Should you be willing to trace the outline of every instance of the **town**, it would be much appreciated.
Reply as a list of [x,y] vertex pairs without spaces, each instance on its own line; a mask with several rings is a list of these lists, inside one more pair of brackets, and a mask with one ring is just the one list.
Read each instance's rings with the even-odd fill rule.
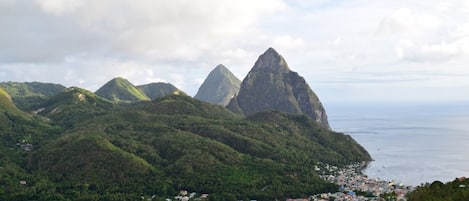
[[357,163],[349,165],[344,168],[340,168],[326,164],[320,163],[315,169],[323,179],[336,184],[340,186],[340,189],[336,192],[325,193],[311,196],[309,200],[320,201],[360,201],[385,200],[407,201],[405,195],[409,192],[415,189],[414,187],[405,185],[394,181],[389,181],[381,180],[378,178],[370,178],[362,173],[363,168],[366,167],[366,163]]

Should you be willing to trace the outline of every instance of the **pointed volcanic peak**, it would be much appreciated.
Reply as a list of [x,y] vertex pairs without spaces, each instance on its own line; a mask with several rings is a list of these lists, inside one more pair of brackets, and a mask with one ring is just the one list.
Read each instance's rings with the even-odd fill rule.
[[119,77],[113,79],[107,83],[95,92],[98,96],[102,97],[114,102],[134,102],[141,101],[150,100],[150,98],[146,96],[144,92],[143,92],[127,80],[123,78]]
[[230,100],[239,90],[241,82],[235,75],[224,66],[221,64],[214,69],[210,72],[208,76],[200,87],[197,93],[194,98],[207,102],[224,106],[228,104]]
[[136,87],[141,90],[146,96],[153,100],[154,99],[165,96],[173,94],[178,94],[185,95],[185,93],[181,90],[180,90],[173,85],[169,83],[158,82],[156,83],[152,83],[144,85],[140,85]]
[[258,112],[274,110],[294,114],[303,114],[313,119],[323,128],[330,129],[325,109],[319,99],[306,82],[304,78],[297,73],[290,70],[284,58],[279,54],[273,48],[269,48],[266,52],[259,57],[254,66],[242,82],[238,95],[230,100],[227,108],[234,112],[246,115],[251,115]]
[[263,71],[271,72],[286,73],[290,71],[290,70],[284,58],[274,49],[270,47],[260,56],[259,57],[254,66],[251,70],[256,72]]

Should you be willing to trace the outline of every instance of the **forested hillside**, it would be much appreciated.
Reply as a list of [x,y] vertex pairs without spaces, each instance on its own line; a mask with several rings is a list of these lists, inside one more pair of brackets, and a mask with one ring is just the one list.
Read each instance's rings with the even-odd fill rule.
[[[177,194],[182,188],[191,192],[208,193],[211,200],[228,200],[247,199],[270,200],[311,195],[315,193],[329,191],[338,187],[320,179],[313,170],[319,161],[340,166],[353,162],[370,160],[368,153],[349,136],[323,129],[308,117],[277,112],[262,112],[246,118],[233,113],[222,107],[199,101],[183,95],[170,95],[155,100],[111,107],[111,103],[94,96],[91,92],[73,88],[44,102],[52,108],[44,109],[44,113],[49,119],[33,115],[28,118],[3,112],[10,123],[3,123],[1,133],[2,149],[0,173],[3,179],[0,194],[1,200],[137,200],[142,195],[155,195],[161,199]],[[59,111],[67,111],[66,116],[73,116],[73,110],[87,118],[69,118],[72,124],[64,123]]]

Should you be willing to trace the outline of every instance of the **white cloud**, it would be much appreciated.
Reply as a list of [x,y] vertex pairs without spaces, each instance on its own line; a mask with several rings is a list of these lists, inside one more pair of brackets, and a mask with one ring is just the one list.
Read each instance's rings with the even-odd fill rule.
[[398,42],[395,48],[395,51],[399,59],[415,62],[447,62],[453,60],[467,58],[469,57],[469,36],[463,31],[458,27],[455,32],[450,32],[447,41],[445,40],[437,42],[421,43],[417,43],[411,40],[402,40]]
[[[100,1],[88,0],[67,1],[61,0],[37,0],[35,4],[29,4],[26,0],[21,0],[13,4],[2,4],[9,7],[10,13],[0,14],[0,26],[8,27],[0,36],[0,44],[11,44],[9,49],[4,49],[0,52],[12,62],[33,62],[53,60],[59,61],[72,54],[88,53],[100,57],[107,55],[120,56],[134,55],[147,59],[156,59],[165,58],[191,61],[199,56],[198,52],[208,50],[218,43],[246,35],[246,30],[254,30],[261,17],[268,16],[277,11],[284,9],[285,5],[279,0],[269,1],[265,0],[251,1],[246,0],[236,1],[219,1],[215,0],[187,1],[182,0],[168,1],[139,0],[135,1],[115,0],[104,0]],[[48,53],[44,53],[43,48],[48,45]],[[7,26],[12,22],[16,26]],[[9,14],[7,18],[1,16]]]
[[84,2],[81,0],[67,1],[69,0],[36,0],[36,3],[45,11],[55,15],[63,15],[63,14],[75,11],[78,7],[84,6]]
[[179,74],[170,74],[170,78],[173,80],[173,84],[177,87],[180,88],[184,88],[186,84],[186,82],[183,75]]
[[284,50],[295,49],[303,48],[305,45],[305,41],[300,37],[296,37],[285,35],[281,36],[278,36],[274,38],[271,44],[273,45],[273,47]]
[[450,36],[454,38],[460,38],[469,37],[469,23],[465,23],[455,28],[457,29],[450,31]]
[[436,16],[428,14],[419,14],[412,11],[412,9],[406,8],[402,8],[397,10],[391,15],[386,17],[381,21],[377,32],[381,34],[390,34],[404,32],[420,32],[426,29],[430,29],[435,28],[439,26],[442,21]]
[[407,49],[409,49],[414,47],[414,43],[410,40],[403,40],[399,41],[395,48],[395,51],[399,59],[404,59],[406,57]]
[[342,42],[342,38],[339,36],[338,36],[332,41],[332,45],[337,46],[339,46]]
[[[298,72],[311,83],[326,83],[330,80],[340,80],[347,84],[373,88],[378,81],[381,86],[408,86],[417,84],[406,79],[416,77],[422,80],[419,84],[451,82],[450,77],[455,74],[468,75],[469,55],[469,26],[465,20],[469,14],[469,3],[465,0],[440,1],[436,0],[416,1],[397,0],[393,1],[378,1],[356,0],[345,1],[323,0],[317,1],[295,0],[209,0],[191,1],[183,0],[165,1],[143,0],[73,0],[0,0],[0,81],[44,81],[60,83],[69,86],[78,85],[93,91],[114,77],[121,76],[136,84],[161,81],[170,82],[190,94],[194,95],[201,82],[216,65],[222,63],[242,80],[260,54],[269,47],[273,47],[283,55],[292,69]],[[468,80],[458,77],[458,86],[469,86]],[[362,76],[358,82],[354,79],[360,72]],[[449,76],[435,76],[449,72]],[[397,77],[393,81],[388,77]]]

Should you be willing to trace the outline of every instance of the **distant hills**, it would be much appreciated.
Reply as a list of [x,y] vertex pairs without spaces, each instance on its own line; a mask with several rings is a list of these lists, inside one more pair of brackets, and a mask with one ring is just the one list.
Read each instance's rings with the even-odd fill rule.
[[[339,166],[343,166],[351,163],[372,160],[367,151],[348,135],[331,131],[328,126],[324,109],[303,78],[290,70],[281,56],[270,48],[259,59],[237,91],[236,84],[240,82],[223,66],[218,66],[209,75],[201,88],[199,97],[212,97],[206,102],[192,98],[170,84],[158,83],[136,86],[123,78],[115,78],[104,85],[94,93],[77,87],[66,88],[60,85],[37,83],[0,83],[9,90],[0,89],[0,153],[0,200],[140,200],[142,195],[155,195],[159,201],[175,195],[182,189],[192,192],[208,193],[211,200],[272,200],[306,196],[337,189],[336,185],[327,182],[318,177],[315,167],[324,163]],[[222,106],[232,97],[228,109]],[[16,108],[16,100],[23,104],[23,108]]]
[[211,71],[200,87],[197,93],[194,98],[207,102],[215,104],[224,106],[228,104],[232,97],[238,92],[240,87],[241,81],[224,66],[221,64]]
[[152,100],[161,97],[172,94],[185,94],[185,93],[177,88],[173,85],[169,83],[165,83],[160,82],[156,83],[153,83],[142,85],[137,86],[137,88],[141,90],[148,98]]
[[168,83],[152,83],[144,85],[135,86],[127,80],[120,77],[118,77],[111,80],[104,85],[95,92],[97,95],[113,102],[127,102],[125,103],[140,101],[146,101],[167,95],[172,94],[185,94],[184,92],[178,89],[172,85]]
[[0,82],[0,88],[4,89],[7,92],[11,95],[12,99],[18,107],[24,110],[28,111],[35,107],[37,103],[39,103],[56,94],[66,89],[66,87],[62,85],[58,84],[47,83],[35,82],[26,82],[22,83],[18,82]]
[[147,96],[139,89],[127,80],[123,78],[119,77],[111,80],[104,85],[95,92],[98,96],[105,98],[111,101],[118,102],[127,102],[138,101],[149,100],[151,99]]
[[95,116],[109,111],[116,107],[113,103],[87,90],[76,87],[70,87],[64,91],[53,96],[39,105],[36,111],[37,114],[47,117],[53,120],[57,123],[63,126],[70,127],[75,123]]
[[[320,180],[311,168],[318,161],[339,165],[355,161],[363,161],[371,159],[366,151],[349,136],[324,130],[308,117],[275,112],[259,113],[246,119],[232,113],[222,107],[209,104],[182,95],[170,95],[133,107],[93,118],[88,121],[83,121],[64,135],[37,149],[30,158],[32,171],[44,172],[53,181],[69,181],[78,186],[92,184],[98,189],[119,188],[118,192],[130,193],[137,192],[144,192],[146,188],[150,188],[151,192],[161,193],[162,186],[167,185],[172,189],[182,188],[200,192],[216,193],[228,190],[234,197],[245,196],[268,200],[289,194],[298,196],[316,191],[323,191],[334,187]],[[126,186],[134,186],[131,191],[126,191]],[[265,192],[256,190],[267,187]],[[299,176],[284,176],[287,174]]]
[[262,111],[276,110],[294,114],[304,114],[310,117],[325,129],[330,129],[325,109],[319,99],[306,82],[303,77],[299,76],[297,73],[290,70],[284,58],[271,47],[266,52],[259,57],[254,66],[242,82],[239,92],[230,102],[226,107],[235,112],[246,115],[250,115]]

